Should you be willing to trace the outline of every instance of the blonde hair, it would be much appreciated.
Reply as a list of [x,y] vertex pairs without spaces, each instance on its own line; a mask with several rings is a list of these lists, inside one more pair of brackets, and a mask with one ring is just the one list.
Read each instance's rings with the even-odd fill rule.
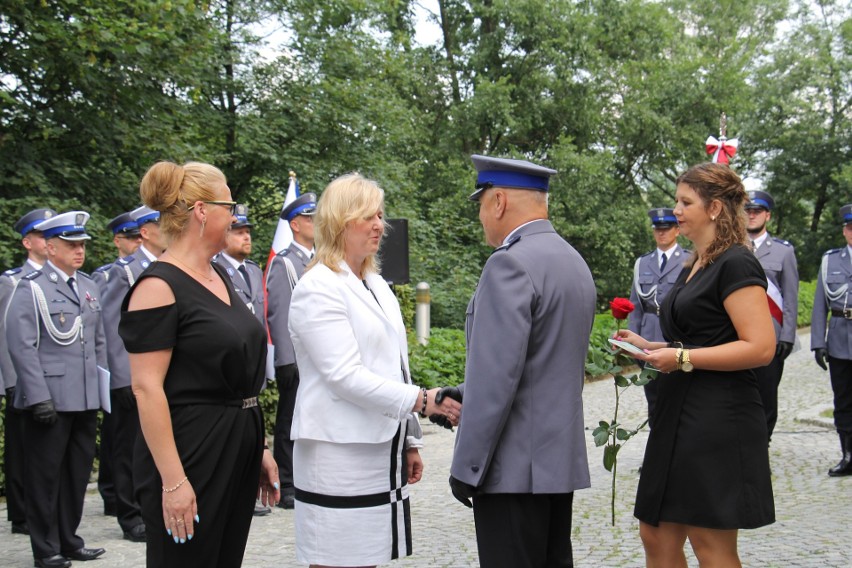
[[[707,162],[692,167],[678,177],[675,183],[687,185],[697,193],[705,209],[709,208],[713,200],[718,200],[723,207],[715,219],[716,227],[714,240],[708,246],[702,259],[705,264],[710,264],[731,246],[738,244],[745,245],[747,221],[744,207],[747,197],[741,178],[726,165],[711,162]],[[697,255],[693,255],[691,266],[696,260]]]
[[[371,217],[384,208],[384,193],[377,183],[356,173],[341,175],[331,182],[322,193],[318,201],[316,213],[314,218],[315,228],[315,242],[316,254],[311,266],[320,262],[335,272],[340,272],[339,264],[345,257],[345,242],[344,233],[348,224],[356,220]],[[362,275],[380,270],[379,262],[375,255],[369,255],[360,267]]]
[[160,229],[169,241],[182,234],[190,219],[189,207],[198,201],[211,201],[216,199],[214,188],[227,183],[225,176],[217,167],[201,162],[188,162],[181,166],[169,161],[160,161],[151,166],[144,176],[140,184],[140,196],[145,205],[160,212]]

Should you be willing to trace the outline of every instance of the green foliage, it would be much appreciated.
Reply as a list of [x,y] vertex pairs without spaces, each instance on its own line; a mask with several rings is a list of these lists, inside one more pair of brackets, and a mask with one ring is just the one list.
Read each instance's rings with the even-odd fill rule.
[[426,388],[457,385],[464,381],[464,374],[466,357],[464,335],[463,331],[452,329],[432,328],[428,344],[424,346],[417,343],[415,335],[411,332],[408,337],[409,351],[409,360],[412,378],[415,383]]
[[261,393],[258,398],[258,403],[262,410],[264,419],[264,431],[268,439],[271,439],[274,432],[274,427],[276,418],[279,395],[277,381],[268,381],[267,386]]
[[807,282],[800,280],[798,294],[798,306],[797,327],[805,327],[811,324],[811,320],[816,287],[816,281]]

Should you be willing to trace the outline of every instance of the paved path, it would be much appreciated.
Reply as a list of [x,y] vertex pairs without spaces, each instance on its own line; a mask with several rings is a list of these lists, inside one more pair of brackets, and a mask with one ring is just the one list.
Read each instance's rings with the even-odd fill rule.
[[[852,566],[852,547],[848,543],[849,511],[852,506],[852,477],[831,479],[825,473],[839,458],[839,441],[829,422],[818,418],[818,409],[830,408],[832,397],[827,373],[816,367],[809,350],[807,332],[800,335],[804,348],[788,359],[780,393],[780,416],[771,449],[777,523],[763,529],[740,532],[740,550],[744,566],[786,568],[793,567],[836,568]],[[584,397],[593,488],[579,492],[575,495],[573,542],[577,567],[644,567],[644,557],[638,534],[638,523],[632,516],[632,507],[646,435],[641,434],[626,444],[619,455],[616,527],[610,526],[610,476],[601,465],[602,450],[593,446],[591,431],[600,419],[610,420],[613,406],[613,384],[609,380],[587,384]],[[424,427],[427,446],[423,453],[426,469],[424,481],[412,487],[412,511],[414,527],[414,556],[390,565],[421,568],[478,566],[472,513],[452,499],[447,483],[454,434],[427,423]],[[104,546],[108,553],[90,567],[144,567],[144,545],[124,541],[115,519],[102,516],[100,498],[92,486],[87,499],[80,532],[89,546]],[[299,566],[295,561],[292,511],[277,509],[269,516],[254,519],[244,565],[250,568]],[[0,506],[0,568],[33,566],[28,537],[10,534],[4,504]],[[639,424],[644,417],[644,398],[639,388],[623,396],[622,424]],[[690,566],[698,565],[690,553]]]

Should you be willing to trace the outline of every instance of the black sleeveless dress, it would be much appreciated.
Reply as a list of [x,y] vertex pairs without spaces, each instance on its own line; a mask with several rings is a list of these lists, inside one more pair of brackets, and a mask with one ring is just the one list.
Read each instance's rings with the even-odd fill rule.
[[196,494],[199,519],[193,539],[177,545],[165,530],[162,509],[162,481],[143,436],[137,438],[134,456],[134,482],[147,531],[147,564],[148,568],[237,567],[241,565],[250,526],[258,485],[263,446],[263,422],[260,406],[243,409],[243,401],[260,393],[265,378],[266,335],[261,324],[234,292],[221,268],[213,266],[228,288],[230,306],[172,264],[158,262],[151,265],[139,278],[158,277],[170,285],[176,300],[175,304],[146,310],[126,311],[132,289],[124,299],[119,331],[128,352],[135,354],[172,348],[171,361],[165,378],[164,389],[169,405],[175,442],[183,466]]
[[[775,515],[768,454],[766,422],[754,372],[749,370],[727,372],[696,369],[693,373],[678,371],[658,376],[658,400],[647,445],[633,514],[640,520],[655,526],[663,521],[716,529],[756,528],[774,522]],[[738,336],[723,304],[728,295],[741,288],[755,285],[767,288],[765,273],[754,255],[744,247],[737,245],[723,253],[715,262],[699,270],[687,284],[688,270],[683,270],[661,308],[661,327],[666,341],[680,341],[687,347],[710,347],[737,340]]]

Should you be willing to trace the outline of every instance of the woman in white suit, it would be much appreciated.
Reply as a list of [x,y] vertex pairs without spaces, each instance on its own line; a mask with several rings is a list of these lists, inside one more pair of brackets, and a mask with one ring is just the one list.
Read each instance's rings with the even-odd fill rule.
[[419,455],[422,433],[415,413],[441,414],[457,424],[461,405],[446,397],[439,406],[435,405],[436,388],[428,391],[413,385],[409,374],[406,334],[397,299],[379,273],[376,256],[385,227],[383,191],[376,183],[357,174],[347,174],[332,181],[319,198],[315,219],[316,255],[293,292],[289,316],[289,328],[300,373],[300,381],[293,420],[296,547],[298,560],[316,566],[372,566],[412,554],[408,486],[421,478],[423,465]]

